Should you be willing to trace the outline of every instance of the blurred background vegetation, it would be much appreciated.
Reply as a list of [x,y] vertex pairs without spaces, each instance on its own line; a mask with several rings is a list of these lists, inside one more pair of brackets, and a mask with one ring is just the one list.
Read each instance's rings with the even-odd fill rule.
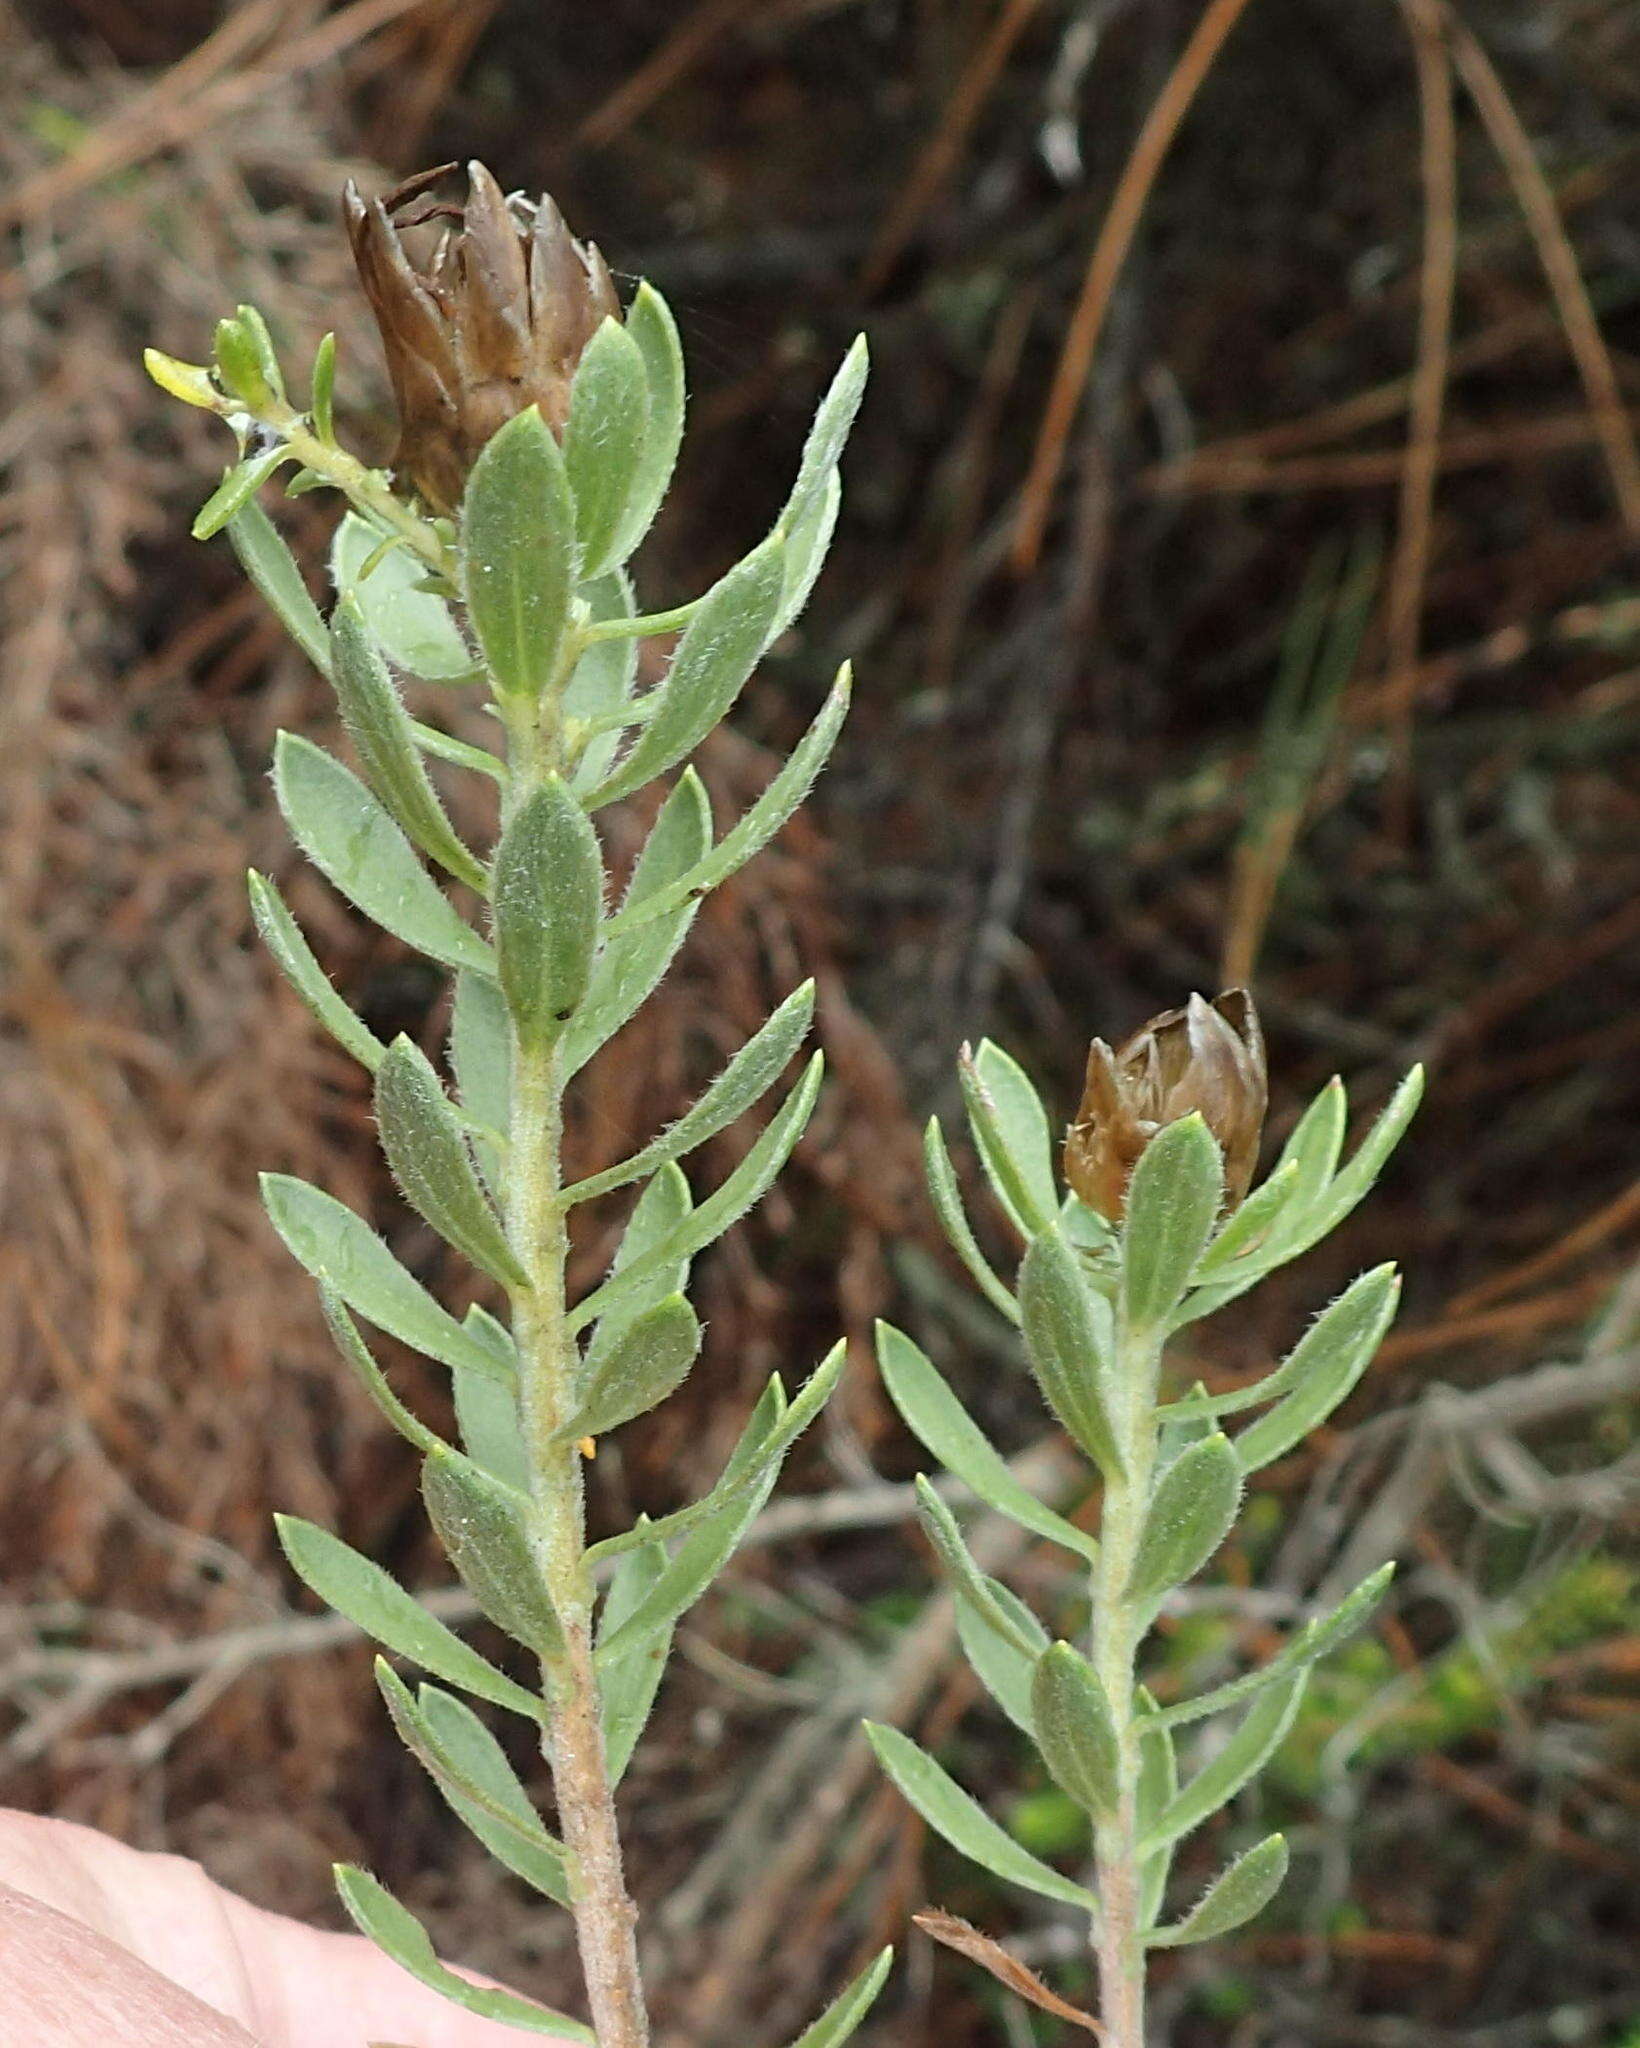
[[[1350,1273],[1389,1255],[1409,1268],[1403,1321],[1340,1425],[1266,1476],[1217,1580],[1172,1615],[1158,1687],[1202,1682],[1392,1553],[1404,1571],[1379,1625],[1326,1669],[1267,1789],[1224,1832],[1287,1827],[1299,1875],[1255,1931],[1160,1966],[1157,2037],[1183,2048],[1631,2043],[1640,2037],[1640,1551],[1635,1547],[1640,1373],[1640,15],[1620,0],[671,0],[0,0],[0,619],[0,932],[0,1527],[5,1563],[0,1796],[195,1856],[252,1898],[333,1922],[327,1863],[357,1857],[426,1911],[447,1951],[557,2001],[574,1995],[567,1933],[474,1849],[384,1728],[360,1643],[308,1611],[272,1550],[274,1505],[333,1524],[420,1587],[448,1580],[416,1505],[412,1462],[335,1369],[314,1304],[259,1216],[254,1169],[299,1171],[365,1209],[434,1284],[460,1287],[375,1160],[364,1079],[316,1035],[250,941],[242,869],[273,871],[370,1023],[438,1039],[443,992],[293,863],[264,779],[276,726],[333,734],[332,707],[216,545],[186,539],[226,449],[141,377],[143,342],[197,359],[219,311],[254,299],[295,368],[336,327],[346,430],[377,457],[391,444],[382,368],[337,224],[338,188],[482,154],[508,186],[550,190],[623,275],[651,275],[680,313],[695,392],[679,486],[640,572],[654,606],[698,590],[767,527],[829,366],[864,325],[876,372],[848,463],[841,539],[813,606],[706,763],[722,802],[755,793],[844,654],[862,683],[842,754],[803,820],[706,911],[670,991],[595,1069],[575,1138],[589,1169],[665,1118],[804,970],[817,973],[834,1079],[784,1188],[703,1269],[709,1369],[597,1459],[595,1501],[664,1510],[703,1481],[770,1367],[801,1374],[841,1325],[856,1342],[853,1373],[734,1575],[696,1614],[623,1799],[665,2036],[679,2044],[788,2039],[845,1967],[930,1899],[969,1915],[1079,1997],[1087,1968],[1062,1922],[954,1866],[864,1763],[852,1725],[866,1709],[938,1745],[1038,1852],[1076,1861],[1077,1823],[952,1659],[952,1623],[901,1490],[918,1460],[874,1382],[864,1338],[879,1311],[905,1319],[1046,1485],[1060,1468],[1008,1344],[954,1278],[918,1192],[917,1138],[963,1037],[1001,1036],[1069,1111],[1086,1045],[1222,979],[1250,977],[1267,1022],[1276,1134],[1334,1070],[1368,1112],[1415,1057],[1431,1063],[1431,1098],[1379,1194],[1325,1249],[1200,1337],[1191,1368],[1219,1386],[1258,1367]],[[1023,2045],[1059,2031],[915,1936],[869,2040]],[[1076,1621],[1052,1557],[990,1530],[992,1567]],[[278,514],[317,580],[333,508],[309,496]],[[1187,1886],[1240,1841],[1219,1838],[1185,1859]]]

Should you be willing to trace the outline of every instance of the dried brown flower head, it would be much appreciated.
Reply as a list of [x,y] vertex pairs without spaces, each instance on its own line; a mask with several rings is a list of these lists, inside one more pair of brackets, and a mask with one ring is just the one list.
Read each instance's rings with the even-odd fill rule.
[[1082,1101],[1065,1143],[1064,1165],[1067,1182],[1080,1200],[1113,1223],[1121,1218],[1131,1174],[1144,1148],[1162,1127],[1199,1111],[1224,1155],[1227,1200],[1232,1208],[1244,1198],[1252,1180],[1267,1104],[1265,1050],[1254,1004],[1245,989],[1221,993],[1211,1004],[1193,993],[1185,1007],[1159,1014],[1114,1051],[1101,1039],[1090,1046]]
[[[381,199],[365,200],[350,180],[344,195],[344,216],[358,272],[382,334],[401,430],[392,465],[436,511],[451,512],[459,504],[472,462],[498,427],[533,404],[560,434],[568,412],[570,383],[583,350],[603,320],[621,313],[611,275],[595,246],[575,241],[550,196],[533,205],[505,197],[490,171],[475,161],[467,166],[468,192],[464,207],[435,202],[408,216],[401,211],[455,167],[448,164],[420,174]],[[449,222],[424,268],[414,265],[402,239],[405,231],[434,220]]]

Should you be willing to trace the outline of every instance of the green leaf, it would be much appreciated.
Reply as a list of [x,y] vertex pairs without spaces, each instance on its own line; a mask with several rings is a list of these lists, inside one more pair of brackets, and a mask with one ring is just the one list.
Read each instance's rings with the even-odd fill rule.
[[225,472],[222,481],[195,517],[191,531],[193,539],[202,541],[210,538],[227,526],[282,464],[294,459],[289,449],[281,446],[234,465]]
[[404,545],[351,510],[341,520],[332,543],[330,565],[333,584],[340,595],[351,595],[359,606],[371,635],[392,663],[423,680],[453,684],[472,682],[481,672],[443,599],[425,588],[426,566]]
[[1100,1554],[1096,1540],[1042,1503],[1014,1477],[1007,1464],[967,1414],[925,1353],[895,1326],[879,1320],[876,1326],[877,1358],[884,1383],[906,1426],[938,1460],[989,1506],[1026,1528],[1093,1564]]
[[552,1657],[562,1649],[562,1632],[531,1547],[528,1528],[529,1500],[447,1445],[439,1445],[427,1456],[422,1469],[422,1493],[429,1517],[455,1569],[489,1619],[540,1656]]
[[[558,1903],[568,1905],[570,1897],[564,1850],[538,1820],[499,1746],[465,1705],[437,1688],[424,1685],[419,1702],[383,1659],[376,1659],[375,1675],[394,1727],[404,1745],[428,1773],[451,1808],[506,1868]],[[467,1720],[479,1741],[466,1736],[466,1724],[444,1715],[437,1727],[426,1706],[434,1699]],[[455,1754],[443,1739],[447,1724],[463,1747]]]
[[438,1960],[429,1937],[418,1921],[379,1882],[357,1866],[337,1864],[334,1873],[339,1893],[354,1925],[414,1978],[455,2004],[483,2018],[523,2030],[591,2044],[596,2040],[591,2028],[504,1990],[481,1987],[454,1973]]
[[1404,1133],[1421,1100],[1425,1078],[1421,1064],[1407,1074],[1375,1124],[1326,1193],[1313,1236],[1306,1236],[1304,1248],[1331,1232],[1370,1190]]
[[675,321],[664,299],[647,283],[640,283],[626,316],[625,331],[636,346],[642,361],[647,399],[647,430],[633,468],[631,485],[619,528],[611,548],[611,559],[624,562],[648,532],[659,509],[675,465],[683,431],[685,403],[684,361]]
[[530,1283],[507,1243],[504,1231],[480,1184],[456,1115],[435,1072],[420,1050],[402,1033],[389,1047],[376,1074],[374,1101],[381,1142],[394,1176],[410,1205],[449,1243],[504,1286],[524,1290]]
[[363,783],[341,763],[299,735],[281,731],[276,742],[274,784],[280,808],[296,842],[332,884],[368,918],[415,949],[452,967],[493,973],[493,957],[481,938],[463,921],[421,865],[408,840]]
[[989,1580],[981,1573],[967,1550],[954,1516],[924,1474],[915,1479],[919,1519],[955,1588],[966,1603],[973,1607],[990,1630],[1022,1654],[1034,1657],[1038,1648],[1031,1630],[1020,1628],[1008,1611],[992,1597]]
[[270,518],[254,498],[249,498],[227,522],[228,536],[243,569],[297,645],[318,670],[328,678],[330,671],[330,650],[326,627],[293,555]]
[[1141,1153],[1130,1182],[1121,1233],[1122,1286],[1128,1320],[1135,1329],[1152,1330],[1165,1323],[1177,1305],[1204,1250],[1223,1199],[1223,1173],[1220,1149],[1199,1112],[1163,1127]]
[[396,1431],[425,1453],[441,1440],[415,1417],[397,1398],[335,1291],[321,1284],[321,1302],[327,1325],[342,1357],[369,1398]]
[[1140,1855],[1147,1855],[1190,1832],[1236,1795],[1262,1768],[1284,1738],[1294,1718],[1309,1675],[1304,1668],[1285,1680],[1263,1690],[1226,1743],[1170,1802],[1139,1843]]
[[382,1568],[321,1527],[290,1515],[274,1516],[279,1541],[295,1573],[322,1600],[386,1648],[417,1663],[445,1681],[534,1721],[541,1721],[544,1711],[541,1701],[498,1670],[426,1610]]
[[264,1203],[276,1231],[300,1265],[370,1323],[434,1358],[512,1383],[514,1364],[496,1346],[477,1338],[448,1314],[393,1256],[377,1234],[335,1198],[308,1183],[285,1175],[265,1174],[260,1178]]
[[1287,1873],[1289,1858],[1286,1840],[1278,1832],[1237,1858],[1216,1880],[1197,1906],[1180,1922],[1169,1928],[1152,1932],[1144,1938],[1148,1948],[1170,1948],[1207,1941],[1234,1930],[1259,1914],[1279,1889]]
[[1014,1225],[1027,1239],[1053,1226],[1060,1203],[1053,1168],[1053,1147],[1047,1115],[1034,1086],[1016,1061],[992,1041],[983,1041],[971,1062],[965,1056],[962,1066],[963,1091],[974,1141],[994,1190]]
[[[525,1451],[517,1391],[514,1385],[457,1367],[452,1374],[452,1394],[463,1447],[475,1462],[521,1494],[530,1491],[530,1473]],[[474,1308],[469,1319],[486,1318],[483,1310]]]
[[1031,1694],[1037,1660],[1049,1644],[1046,1632],[1020,1599],[996,1579],[980,1575],[991,1606],[999,1609],[1012,1626],[1008,1635],[999,1634],[978,1604],[958,1594],[956,1616],[959,1638],[970,1666],[1008,1717],[1035,1743],[1035,1733]]
[[938,1763],[898,1731],[867,1721],[864,1730],[882,1768],[907,1800],[930,1826],[963,1855],[1005,1880],[1085,1911],[1096,1908],[1095,1896],[1037,1859],[1012,1839],[950,1777]]
[[764,542],[706,593],[685,628],[664,681],[658,687],[657,706],[621,763],[586,799],[587,809],[597,809],[644,785],[691,753],[725,716],[748,679],[762,651],[783,590],[783,543],[776,537]]
[[926,1178],[935,1210],[947,1237],[985,1297],[1008,1320],[1017,1325],[1021,1315],[1016,1300],[985,1259],[969,1223],[954,1168],[937,1118],[931,1118],[925,1130],[923,1154]]
[[1063,1427],[1109,1479],[1124,1467],[1108,1412],[1106,1386],[1109,1369],[1109,1343],[1096,1322],[1094,1302],[1073,1251],[1056,1225],[1031,1240],[1020,1268],[1019,1298],[1024,1336],[1033,1372],[1046,1402]]
[[[1141,1836],[1153,1827],[1178,1792],[1178,1773],[1175,1747],[1169,1727],[1153,1721],[1140,1723],[1139,1746],[1140,1765],[1136,1794],[1137,1826]],[[1141,1926],[1153,1927],[1161,1909],[1172,1858],[1171,1844],[1156,1851],[1143,1861],[1141,1879]],[[1150,1695],[1141,1687],[1138,1697],[1146,1708],[1155,1709]]]
[[311,378],[310,414],[317,437],[327,446],[335,446],[333,403],[336,345],[334,331],[322,336],[315,353]]
[[349,594],[340,599],[331,618],[332,674],[343,719],[372,789],[415,845],[480,894],[489,892],[486,871],[456,833],[429,778],[416,741],[413,725],[369,632],[357,601]]
[[[449,1056],[462,1106],[469,1117],[503,1137],[509,1132],[511,1112],[511,1026],[504,998],[496,981],[465,969],[457,975],[451,1016]],[[493,1194],[499,1191],[503,1148],[480,1137],[472,1140],[475,1157]]]
[[841,502],[841,484],[835,468],[827,475],[822,489],[811,497],[801,517],[786,532],[787,545],[781,602],[769,631],[770,645],[793,624],[806,605],[826,559],[835,530]]
[[685,893],[667,914],[634,922],[627,914],[641,910],[696,865],[711,842],[711,808],[703,783],[692,767],[680,776],[657,817],[636,864],[621,911],[604,923],[604,942],[593,965],[587,991],[566,1032],[562,1055],[566,1073],[572,1075],[626,1024],[661,980],[692,925],[698,904]]
[[856,2030],[878,1996],[891,1968],[894,1950],[886,1946],[847,1988],[793,2044],[791,2048],[839,2048]]
[[[621,734],[613,722],[630,699],[638,670],[639,641],[636,636],[597,639],[583,649],[565,686],[563,708],[566,724],[611,722],[584,741],[574,759],[570,784],[580,798],[605,778],[621,744]],[[581,585],[577,596],[586,606],[589,625],[634,617],[636,608],[632,587],[624,571],[616,569]]]
[[[639,1260],[668,1240],[693,1212],[693,1198],[685,1176],[676,1164],[668,1164],[645,1186],[633,1208],[611,1266],[610,1280],[625,1279]],[[583,1384],[598,1378],[621,1346],[635,1322],[653,1306],[684,1287],[689,1273],[688,1255],[664,1257],[653,1264],[639,1283],[625,1290],[621,1299],[600,1317],[585,1350],[580,1376]]]
[[1227,1269],[1245,1252],[1264,1248],[1279,1227],[1300,1183],[1297,1163],[1289,1161],[1281,1165],[1235,1209],[1214,1236],[1195,1269],[1192,1285],[1199,1286]]
[[1198,1572],[1224,1542],[1239,1510],[1243,1471],[1234,1446],[1220,1433],[1187,1446],[1161,1476],[1148,1507],[1126,1591],[1129,1601],[1143,1606]]
[[574,795],[559,777],[550,774],[522,803],[505,828],[494,864],[494,917],[500,982],[522,1046],[535,1049],[553,1042],[589,991],[603,907],[604,872],[598,836]]
[[684,1381],[698,1354],[702,1329],[692,1309],[681,1293],[673,1292],[635,1318],[601,1360],[597,1372],[584,1379],[580,1399],[571,1417],[559,1428],[558,1436],[572,1440],[605,1434],[661,1403]]
[[1118,1740],[1106,1691],[1092,1667],[1068,1642],[1056,1641],[1038,1659],[1032,1684],[1031,1705],[1036,1741],[1047,1767],[1061,1789],[1093,1815],[1107,1819],[1115,1814],[1119,1798],[1120,1761]]
[[265,413],[283,398],[282,379],[264,326],[258,314],[255,326],[244,317],[250,309],[241,307],[237,318],[219,319],[215,332],[214,359],[220,384],[234,397],[242,401],[254,414]]
[[1289,1214],[1301,1224],[1335,1174],[1346,1131],[1347,1098],[1341,1081],[1335,1075],[1312,1101],[1293,1130],[1276,1164],[1276,1174],[1289,1167],[1294,1171],[1296,1181]]
[[309,947],[301,930],[273,883],[253,869],[248,871],[248,893],[257,930],[273,959],[310,1012],[356,1061],[374,1074],[386,1049],[340,997]]
[[534,405],[504,424],[481,451],[468,480],[461,518],[464,581],[469,617],[500,694],[535,699],[555,685],[577,565],[575,507],[560,446]]
[[1252,1472],[1277,1459],[1305,1437],[1350,1395],[1372,1358],[1397,1310],[1401,1283],[1393,1266],[1385,1264],[1359,1277],[1313,1324],[1275,1376],[1292,1389],[1275,1406],[1239,1434],[1233,1447],[1244,1472]]
[[[633,1641],[625,1652],[601,1658],[597,1672],[608,1781],[612,1788],[619,1784],[651,1711],[665,1668],[671,1644],[670,1629]],[[663,1573],[669,1560],[663,1543],[642,1541],[619,1558],[600,1615],[600,1639],[607,1640],[643,1605]],[[639,1517],[639,1534],[647,1527],[647,1518]]]
[[641,1151],[626,1160],[566,1189],[562,1197],[565,1206],[591,1200],[647,1175],[666,1162],[681,1157],[732,1124],[766,1092],[783,1071],[807,1031],[815,1007],[813,981],[802,984],[738,1052],[693,1107]]
[[688,1258],[718,1238],[761,1199],[794,1150],[813,1110],[823,1074],[823,1055],[815,1053],[800,1080],[740,1164],[716,1190],[659,1243],[640,1256],[625,1273],[612,1277],[569,1312],[568,1325],[573,1331],[604,1314],[632,1287],[672,1261]]
[[775,530],[789,533],[804,516],[812,498],[824,490],[828,475],[837,466],[862,399],[869,370],[869,349],[864,334],[855,339],[819,405],[803,449],[797,478]]
[[563,442],[563,462],[575,508],[581,578],[596,577],[623,558],[618,546],[625,534],[628,509],[639,485],[638,466],[648,430],[649,396],[643,352],[618,318],[607,315],[584,349],[575,372]]

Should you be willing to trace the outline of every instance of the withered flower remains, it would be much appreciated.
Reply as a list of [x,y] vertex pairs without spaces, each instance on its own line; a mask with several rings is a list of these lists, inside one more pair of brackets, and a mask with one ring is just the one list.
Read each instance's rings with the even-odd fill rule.
[[[595,246],[575,241],[550,196],[531,204],[504,196],[492,173],[476,161],[467,167],[468,193],[464,207],[436,201],[408,214],[402,211],[455,167],[448,164],[418,175],[381,199],[365,200],[351,181],[344,194],[344,213],[356,266],[381,332],[401,428],[391,465],[436,511],[451,512],[459,504],[471,465],[490,437],[511,418],[535,404],[555,432],[563,431],[573,374],[585,347],[606,316],[619,317],[619,302],[609,271]],[[432,221],[448,222],[424,268],[414,265],[403,241],[404,232]]]
[[1088,1055],[1083,1097],[1063,1150],[1066,1180],[1080,1200],[1113,1223],[1122,1216],[1129,1179],[1142,1152],[1161,1127],[1199,1111],[1223,1152],[1228,1203],[1233,1208],[1246,1196],[1254,1171],[1268,1101],[1265,1050],[1254,1004],[1245,989],[1220,994],[1211,1004],[1195,993],[1184,1008],[1160,1013],[1113,1051],[1103,1040],[1094,1040]]

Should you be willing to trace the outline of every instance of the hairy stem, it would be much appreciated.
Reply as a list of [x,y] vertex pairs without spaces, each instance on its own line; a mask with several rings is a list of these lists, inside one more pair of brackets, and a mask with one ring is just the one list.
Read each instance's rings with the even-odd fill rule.
[[[566,1849],[578,1948],[599,2048],[645,2048],[649,2031],[635,1942],[636,1909],[626,1890],[614,1804],[607,1771],[592,1643],[593,1595],[585,1560],[581,1452],[558,1433],[575,1402],[576,1347],[566,1321],[565,1273],[568,1245],[562,1190],[563,1065],[557,1043],[526,1052],[515,1041],[507,1207],[508,1233],[531,1284],[514,1299],[514,1324],[520,1364],[522,1424],[531,1478],[534,1554],[563,1632],[563,1650],[543,1666],[548,1719],[543,1748],[551,1769]],[[555,699],[541,721],[532,710],[509,722],[513,804],[521,802],[559,760]]]
[[1116,1418],[1125,1474],[1107,1486],[1094,1588],[1093,1662],[1108,1699],[1117,1740],[1117,1810],[1095,1828],[1095,1848],[1100,1909],[1092,1934],[1099,1970],[1101,2012],[1110,2048],[1144,2048],[1145,1963],[1141,1918],[1142,1871],[1138,1854],[1140,1744],[1134,1708],[1136,1655],[1144,1624],[1127,1593],[1155,1456],[1156,1343],[1124,1330],[1118,1341],[1116,1382],[1127,1403]]

